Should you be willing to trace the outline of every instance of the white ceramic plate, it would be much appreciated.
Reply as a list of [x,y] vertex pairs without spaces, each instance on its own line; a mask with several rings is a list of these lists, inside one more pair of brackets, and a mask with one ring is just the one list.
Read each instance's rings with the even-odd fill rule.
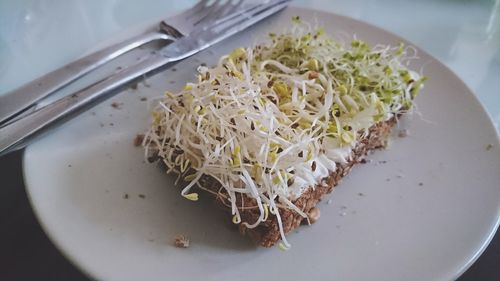
[[[165,89],[177,90],[194,77],[195,66],[202,62],[213,65],[220,55],[236,47],[250,45],[264,37],[270,30],[279,31],[289,24],[292,15],[299,15],[305,20],[319,23],[331,34],[352,34],[371,43],[398,44],[402,39],[385,31],[355,20],[331,14],[289,7],[285,12],[186,61],[148,80],[149,88],[141,84],[137,91],[128,90],[73,120],[29,147],[25,152],[24,165],[26,185],[34,208],[44,228],[57,246],[80,268],[94,278],[105,280],[434,280],[451,280],[458,276],[479,256],[490,240],[498,225],[500,192],[500,149],[496,132],[483,108],[468,88],[446,67],[422,51],[411,67],[418,70],[424,65],[424,72],[430,79],[417,101],[422,118],[416,115],[400,124],[411,132],[406,138],[395,138],[390,149],[373,154],[371,163],[357,167],[341,185],[319,205],[322,213],[321,219],[312,227],[304,226],[288,236],[293,248],[285,253],[276,249],[257,248],[230,227],[230,219],[215,208],[207,197],[196,203],[182,199],[171,178],[155,165],[144,163],[142,150],[131,145],[135,135],[145,130],[149,122],[147,103],[139,100],[144,96],[151,98],[162,94]],[[185,234],[191,238],[191,247],[186,249],[173,248],[172,241],[175,234]],[[114,101],[123,103],[121,110],[109,105]]]

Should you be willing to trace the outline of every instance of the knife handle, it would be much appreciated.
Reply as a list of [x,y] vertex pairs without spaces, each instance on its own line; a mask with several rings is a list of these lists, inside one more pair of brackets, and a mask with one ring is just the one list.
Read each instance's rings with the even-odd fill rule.
[[58,90],[79,78],[102,65],[144,44],[157,40],[168,40],[173,38],[168,35],[159,31],[153,31],[138,35],[100,50],[64,66],[45,75],[27,84],[0,97],[0,124],[20,112],[29,107],[38,101]]
[[37,110],[27,115],[0,128],[0,155],[4,154],[13,150],[20,148],[25,145],[27,140],[54,124],[58,123],[78,112],[82,109],[110,97],[116,93],[118,88],[134,80],[175,60],[158,54],[153,54],[150,57],[134,66],[126,68],[115,74],[75,93],[61,98],[56,101]]

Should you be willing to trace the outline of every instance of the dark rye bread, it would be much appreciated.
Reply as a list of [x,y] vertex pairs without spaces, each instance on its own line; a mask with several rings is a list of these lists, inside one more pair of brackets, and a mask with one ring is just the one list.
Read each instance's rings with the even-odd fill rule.
[[[397,119],[393,118],[387,121],[378,123],[372,126],[367,134],[359,140],[351,155],[347,163],[342,165],[337,163],[337,167],[335,171],[331,172],[329,176],[321,180],[314,188],[310,188],[298,198],[292,201],[295,205],[305,213],[309,214],[324,195],[329,193],[340,183],[342,178],[350,171],[353,166],[361,161],[369,151],[380,148],[385,147],[386,141]],[[243,224],[239,224],[239,229],[242,234],[247,235],[256,243],[265,247],[271,247],[280,241],[280,234],[277,220],[274,215],[269,214],[268,219],[254,228],[247,228]],[[237,195],[236,205],[239,209],[242,221],[251,224],[255,222],[260,215],[260,210],[256,207],[255,200],[244,195]],[[231,211],[231,205],[226,193],[219,183],[208,177],[204,177],[201,181],[202,186],[214,196],[219,206],[230,214]],[[280,208],[280,213],[285,234],[290,232],[299,226],[305,219],[301,215],[290,209],[286,208]]]

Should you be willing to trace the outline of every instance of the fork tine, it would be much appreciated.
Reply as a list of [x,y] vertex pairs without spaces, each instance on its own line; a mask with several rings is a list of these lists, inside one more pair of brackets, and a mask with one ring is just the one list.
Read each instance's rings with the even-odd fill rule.
[[242,22],[247,21],[253,17],[259,17],[259,15],[272,10],[279,10],[287,3],[291,0],[271,0],[264,3],[259,4],[250,8],[239,11],[229,15],[225,18],[219,20],[213,23],[208,31],[214,33],[222,33],[227,31],[233,28]]
[[186,15],[186,19],[188,19],[192,17],[196,14],[203,10],[207,5],[210,1],[211,0],[202,0],[188,10],[191,11],[187,14]]
[[277,1],[273,0],[265,2],[261,2],[256,4],[254,3],[249,5],[242,9],[239,9],[246,0],[239,0],[234,4],[232,4],[225,9],[220,11],[216,16],[212,16],[210,21],[203,22],[205,23],[207,22],[211,24],[211,26],[219,25],[227,21],[243,15],[243,14],[247,14],[260,7],[269,6],[273,5],[273,1],[277,3],[284,0]]
[[203,18],[217,5],[220,0],[201,0],[195,5],[189,9],[180,14],[175,16],[167,21],[163,20],[160,24],[160,30],[165,33],[175,38],[180,38],[190,33],[194,27],[196,22],[198,22]]
[[244,1],[245,0],[239,0],[235,3],[232,3],[235,1],[229,0],[217,10],[213,11],[213,13],[209,15],[211,20],[210,22],[216,22],[222,18],[235,12],[235,10],[239,8]]
[[189,17],[189,21],[192,22],[193,26],[194,26],[205,20],[214,10],[217,10],[220,5],[221,0],[215,0],[214,2],[209,5],[204,6],[204,9],[195,14],[194,13],[190,19]]
[[241,7],[245,0],[201,0],[194,6],[190,10],[183,13],[182,17],[186,24],[173,26],[163,20],[159,27],[166,33],[176,38],[179,38],[189,34],[196,27],[200,25],[207,26],[213,26],[243,15],[247,15],[256,9],[271,5],[285,0],[271,0],[254,3]]
[[182,38],[177,41],[173,45],[162,50],[161,55],[172,60],[182,60],[225,39],[247,28],[265,18],[285,8],[291,0],[271,0],[265,4],[254,6],[250,9],[239,10],[233,14],[228,16],[223,22],[218,24],[213,22],[203,28],[198,28],[196,29],[186,37]]
[[276,3],[279,3],[285,1],[283,0],[275,1],[260,2],[260,3],[247,6],[245,9],[237,10],[237,9],[244,1],[245,0],[240,0],[231,11],[228,11],[225,15],[214,20],[213,24],[215,25],[224,23],[224,22],[228,21],[237,17],[241,17],[243,15],[247,15],[247,17],[250,12],[251,13],[257,9],[265,9],[266,7],[270,7]]

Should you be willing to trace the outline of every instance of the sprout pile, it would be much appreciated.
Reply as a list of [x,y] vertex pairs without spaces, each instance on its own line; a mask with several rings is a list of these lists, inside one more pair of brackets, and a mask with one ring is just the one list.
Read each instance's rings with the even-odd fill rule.
[[[322,28],[314,29],[294,16],[291,29],[280,35],[269,33],[269,42],[250,48],[238,48],[221,58],[214,68],[199,66],[198,83],[187,83],[183,90],[177,93],[167,92],[152,113],[153,123],[144,141],[147,154],[153,151],[162,159],[169,172],[175,172],[186,184],[181,193],[186,199],[198,201],[198,193],[193,191],[194,186],[207,190],[200,183],[201,176],[208,176],[219,182],[223,190],[222,194],[230,201],[234,224],[242,223],[249,228],[255,227],[272,215],[276,217],[282,241],[281,248],[289,248],[280,218],[279,208],[289,208],[306,218],[307,214],[294,205],[293,201],[309,188],[313,188],[323,178],[336,169],[336,165],[346,162],[358,139],[367,134],[370,127],[378,122],[385,121],[411,108],[413,99],[423,85],[425,79],[406,67],[409,60],[417,57],[413,47],[376,45],[372,47],[360,40],[355,39],[346,44],[327,36]],[[236,200],[237,193],[253,198],[261,214],[255,222],[242,222]]]

